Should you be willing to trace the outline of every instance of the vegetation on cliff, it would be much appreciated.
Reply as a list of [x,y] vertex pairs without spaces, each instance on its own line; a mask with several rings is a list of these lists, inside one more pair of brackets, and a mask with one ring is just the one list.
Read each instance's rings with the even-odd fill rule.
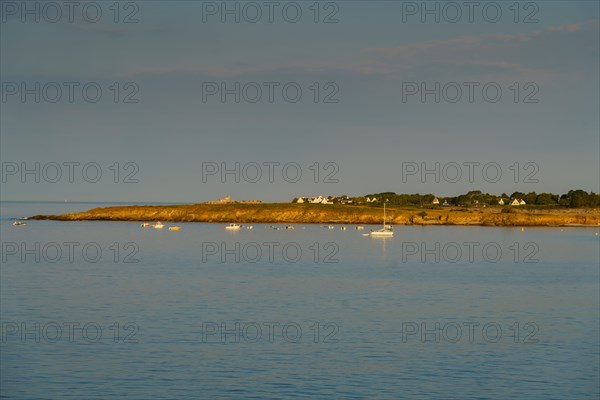
[[[541,193],[531,192],[527,193],[519,192],[515,192],[510,195],[504,193],[497,195],[482,192],[478,190],[475,190],[458,196],[437,196],[440,204],[446,202],[450,205],[461,206],[468,206],[477,204],[482,205],[497,205],[501,198],[506,203],[511,199],[522,199],[530,206],[555,206],[575,208],[586,207],[600,207],[600,195],[593,192],[588,193],[582,190],[571,190],[567,193],[561,195],[550,193]],[[359,204],[366,203],[366,198],[386,199],[389,205],[408,206],[422,206],[431,205],[436,196],[434,194],[397,194],[393,192],[382,192],[353,198],[355,204]]]

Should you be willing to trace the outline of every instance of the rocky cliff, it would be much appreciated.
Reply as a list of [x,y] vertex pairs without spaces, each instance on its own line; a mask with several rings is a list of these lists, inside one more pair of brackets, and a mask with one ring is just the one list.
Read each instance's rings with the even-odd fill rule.
[[[336,223],[359,224],[382,224],[382,209],[372,207],[299,204],[266,204],[209,204],[158,206],[125,206],[98,208],[83,212],[58,215],[37,215],[30,218],[41,220],[79,221],[88,220],[122,221],[204,222],[215,223],[237,222],[242,223]],[[497,226],[550,226],[581,225],[600,226],[600,209],[558,209],[545,210],[492,207],[488,208],[441,208],[429,209],[407,208],[390,208],[387,213],[388,221],[395,225],[474,225]]]

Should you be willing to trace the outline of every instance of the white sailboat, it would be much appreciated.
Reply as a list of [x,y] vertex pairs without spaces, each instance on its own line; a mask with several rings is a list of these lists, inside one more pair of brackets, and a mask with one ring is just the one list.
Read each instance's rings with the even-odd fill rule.
[[384,202],[384,209],[383,224],[383,228],[375,231],[371,230],[370,235],[373,237],[393,237],[394,233],[393,229],[391,225],[386,225],[386,202]]

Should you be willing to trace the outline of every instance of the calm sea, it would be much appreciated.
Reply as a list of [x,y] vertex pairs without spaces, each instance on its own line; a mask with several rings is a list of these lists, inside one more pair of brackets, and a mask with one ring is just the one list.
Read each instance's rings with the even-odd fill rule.
[[84,210],[102,205],[86,203],[1,203],[2,260],[0,278],[1,343],[1,396],[8,399],[105,398],[157,399],[168,398],[415,398],[590,399],[599,397],[600,333],[600,241],[597,228],[397,227],[394,239],[371,239],[353,225],[331,229],[318,225],[296,225],[294,229],[260,224],[233,232],[224,230],[224,224],[178,224],[182,230],[142,228],[139,223],[28,221],[25,227],[12,227],[14,217]]

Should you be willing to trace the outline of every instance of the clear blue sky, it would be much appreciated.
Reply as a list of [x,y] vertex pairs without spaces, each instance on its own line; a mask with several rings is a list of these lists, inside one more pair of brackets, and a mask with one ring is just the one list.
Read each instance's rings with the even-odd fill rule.
[[[234,22],[232,15],[222,24],[219,11],[211,15],[212,2],[170,1],[137,1],[137,8],[121,9],[116,24],[112,2],[101,2],[102,16],[96,24],[85,20],[80,7],[74,11],[74,20],[69,22],[66,8],[57,24],[44,20],[55,15],[49,8],[38,23],[8,7],[3,0],[0,61],[3,100],[0,104],[1,158],[4,165],[48,166],[39,183],[29,174],[23,184],[19,174],[4,176],[0,200],[145,201],[201,202],[230,194],[236,199],[286,201],[297,195],[362,194],[383,191],[453,195],[476,189],[496,193],[519,191],[565,192],[570,189],[600,191],[599,10],[598,1],[537,1],[534,8],[521,1],[517,20],[510,2],[496,2],[503,13],[496,24],[485,20],[480,5],[469,22],[466,7],[459,22],[451,23],[455,10],[446,9],[437,24],[430,15],[421,23],[420,10],[412,16],[409,2],[360,1],[320,3],[319,23],[314,23],[313,1],[297,1],[303,13],[298,23],[289,23],[282,18],[283,1],[274,12],[274,22],[269,24],[266,7],[259,23]],[[427,175],[425,184],[416,176],[402,177],[403,163],[424,163],[433,168],[435,163],[498,163],[503,175],[498,182],[486,182],[479,167],[475,167],[474,182],[469,182],[467,166],[457,183]],[[259,102],[233,101],[231,94],[223,104],[218,94],[203,101],[203,87],[208,82],[235,84],[279,82],[273,103],[268,102],[266,88]],[[460,101],[435,103],[431,94],[423,104],[419,94],[402,99],[403,87],[409,83],[479,82],[470,104],[465,86]],[[78,82],[73,103],[68,102],[65,85],[62,99],[56,103],[13,94],[13,84]],[[256,183],[235,181],[231,174],[223,184],[218,176],[202,177],[203,163],[247,164],[253,162],[262,165],[263,177]],[[97,163],[104,174],[97,184],[84,181],[77,165],[73,183],[68,182],[66,162]],[[296,184],[283,180],[281,167],[274,167],[274,183],[269,180],[267,162],[299,163],[303,176]],[[138,103],[121,103],[131,89],[120,88],[120,103],[113,102],[111,83],[136,83]],[[83,100],[80,87],[94,81],[103,89],[101,100],[94,104]],[[480,88],[488,82],[496,82],[504,92],[497,104],[484,101]],[[301,100],[293,104],[282,99],[281,86],[294,81],[303,89]],[[113,183],[115,161],[121,169],[118,181],[131,171],[139,183]],[[49,182],[55,175],[51,162],[61,164],[63,176],[57,183]],[[337,86],[336,103],[324,103],[322,99]],[[533,171],[538,183],[523,183],[524,177]],[[319,183],[314,183],[314,162],[320,163]],[[315,81],[320,84],[319,103],[313,100]],[[140,22],[128,24],[121,22],[130,13]],[[330,171],[339,183],[322,182]],[[515,82],[519,82],[519,102],[513,100]],[[140,171],[122,168],[128,162],[136,163]],[[514,183],[514,162],[519,163],[518,183]],[[338,23],[321,22],[331,12]],[[335,163],[340,170],[323,169],[327,162]],[[526,94],[540,102],[523,103]],[[528,15],[539,22],[522,23]],[[522,167],[532,161],[540,169]],[[254,178],[254,168],[245,171]],[[246,9],[250,19],[255,10]],[[54,96],[50,86],[46,96]]]

